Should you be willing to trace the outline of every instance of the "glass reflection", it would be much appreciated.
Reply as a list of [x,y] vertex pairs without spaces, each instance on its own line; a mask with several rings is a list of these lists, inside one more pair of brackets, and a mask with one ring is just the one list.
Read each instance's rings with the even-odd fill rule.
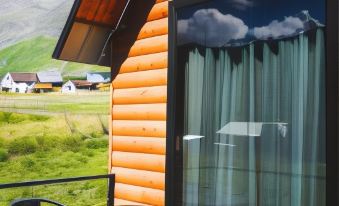
[[325,25],[325,0],[278,0],[274,1],[264,0],[215,0],[206,3],[183,8],[178,11],[178,66],[185,76],[185,122],[184,153],[184,205],[261,206],[316,206],[325,205],[325,175],[326,171],[325,154],[325,86],[324,81],[325,59],[324,33]]

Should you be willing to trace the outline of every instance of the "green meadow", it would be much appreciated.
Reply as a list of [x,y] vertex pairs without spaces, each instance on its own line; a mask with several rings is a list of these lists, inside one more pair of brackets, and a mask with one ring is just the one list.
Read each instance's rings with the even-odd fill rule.
[[109,71],[111,68],[105,67],[94,66],[76,63],[67,63],[63,61],[55,60],[51,58],[53,52],[57,41],[55,38],[44,36],[40,36],[32,39],[25,40],[7,48],[0,50],[0,77],[5,75],[8,72],[33,72],[42,71],[50,69],[58,69],[62,73],[64,77],[73,76],[75,77],[84,76],[86,72],[95,71]]
[[[107,128],[108,111],[109,99],[106,93],[101,94],[66,95],[48,94],[38,95],[0,94],[0,183],[6,183],[37,180],[106,174],[107,170],[108,143]],[[98,180],[64,184],[22,188],[5,190],[0,190],[0,205],[7,205],[16,198],[33,197],[42,197],[51,199],[67,205],[105,205],[107,189],[106,180]],[[10,103],[15,101],[15,105]]]

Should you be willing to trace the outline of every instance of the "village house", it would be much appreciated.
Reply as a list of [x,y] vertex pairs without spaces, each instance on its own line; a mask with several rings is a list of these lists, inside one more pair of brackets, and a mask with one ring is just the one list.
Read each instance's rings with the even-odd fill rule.
[[31,92],[33,88],[38,81],[36,73],[25,73],[13,72],[9,72],[2,78],[0,86],[1,90],[2,91],[6,92],[25,93]]
[[34,87],[35,92],[42,93],[46,92],[57,91],[61,89],[63,83],[63,79],[60,72],[56,71],[44,71],[42,72],[38,72],[37,75],[38,81],[39,81]]
[[95,90],[95,84],[92,83],[87,81],[88,80],[68,80],[62,87],[61,92],[64,93],[75,93],[81,91],[90,91]]

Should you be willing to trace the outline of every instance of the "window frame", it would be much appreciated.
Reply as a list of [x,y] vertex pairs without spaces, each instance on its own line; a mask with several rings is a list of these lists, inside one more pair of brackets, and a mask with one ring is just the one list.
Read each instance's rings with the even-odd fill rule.
[[[177,27],[177,10],[183,7],[190,6],[214,0],[175,0],[169,2],[169,40],[168,61],[168,87],[167,91],[168,95],[167,112],[167,133],[166,148],[165,205],[170,206],[174,205],[178,206],[182,205],[183,189],[183,172],[182,163],[183,159],[182,146],[182,138],[183,110],[183,104],[184,96],[182,95],[184,83],[179,73],[177,66],[177,55],[176,51],[177,39],[176,35]],[[339,180],[338,176],[339,172],[339,140],[339,127],[338,123],[339,113],[338,114],[339,104],[338,98],[339,90],[338,73],[339,63],[339,40],[338,33],[339,17],[338,13],[339,7],[339,2],[336,0],[325,0],[326,8],[326,29],[325,33],[326,57],[325,79],[326,91],[326,180],[326,206],[339,205]]]

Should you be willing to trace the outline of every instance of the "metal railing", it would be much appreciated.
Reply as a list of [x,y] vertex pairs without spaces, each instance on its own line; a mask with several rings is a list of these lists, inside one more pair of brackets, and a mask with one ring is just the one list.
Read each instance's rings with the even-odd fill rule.
[[26,187],[37,186],[55,184],[66,183],[84,181],[102,179],[108,179],[108,183],[107,202],[107,206],[114,206],[114,199],[115,179],[115,175],[113,174],[110,174],[106,175],[88,176],[80,177],[66,178],[58,179],[42,180],[36,181],[20,182],[14,183],[0,184],[0,190],[4,189],[8,189]]

